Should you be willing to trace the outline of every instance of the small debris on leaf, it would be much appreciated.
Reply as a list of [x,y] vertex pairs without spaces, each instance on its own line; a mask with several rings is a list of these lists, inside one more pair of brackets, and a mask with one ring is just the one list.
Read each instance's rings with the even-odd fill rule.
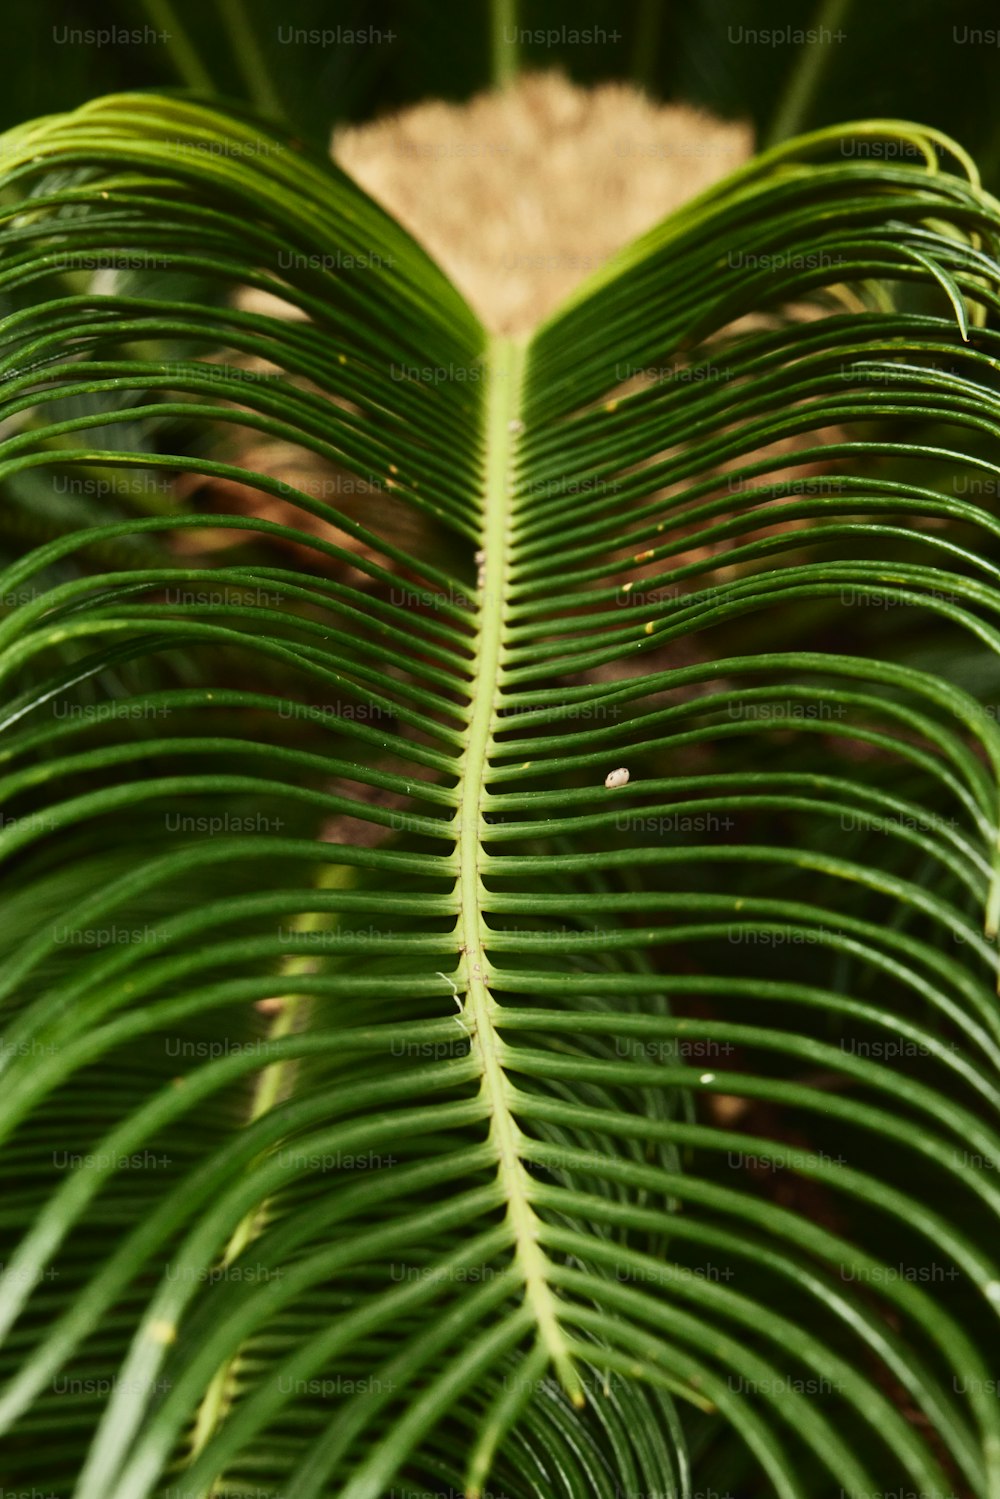
[[630,774],[627,768],[622,767],[614,770],[607,775],[604,783],[606,788],[613,789],[629,784]]

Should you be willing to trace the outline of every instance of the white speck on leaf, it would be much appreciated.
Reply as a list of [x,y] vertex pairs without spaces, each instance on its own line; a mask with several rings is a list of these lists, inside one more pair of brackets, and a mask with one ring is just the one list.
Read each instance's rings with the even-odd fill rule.
[[628,768],[621,767],[610,772],[605,779],[605,787],[609,789],[615,789],[624,786],[629,783],[630,775]]

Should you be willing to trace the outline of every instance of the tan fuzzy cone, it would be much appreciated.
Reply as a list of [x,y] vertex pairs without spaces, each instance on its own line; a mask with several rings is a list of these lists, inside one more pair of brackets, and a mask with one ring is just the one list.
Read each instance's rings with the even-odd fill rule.
[[570,291],[613,254],[687,200],[738,167],[753,151],[750,126],[722,122],[688,107],[656,105],[626,84],[608,84],[585,91],[556,74],[526,76],[505,90],[484,93],[465,104],[426,103],[378,122],[334,133],[334,159],[416,237],[460,289],[489,329],[506,334],[526,333],[557,308]]

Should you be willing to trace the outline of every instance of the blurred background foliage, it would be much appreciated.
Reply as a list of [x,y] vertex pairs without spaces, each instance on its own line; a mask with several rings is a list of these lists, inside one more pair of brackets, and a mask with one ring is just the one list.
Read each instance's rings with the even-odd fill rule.
[[[908,117],[946,130],[978,157],[988,185],[1000,186],[999,13],[990,0],[886,0],[863,6],[856,0],[822,0],[818,7],[792,0],[541,0],[522,0],[515,23],[522,36],[521,67],[560,70],[582,84],[630,78],[658,100],[696,102],[723,116],[751,117],[761,140],[847,118]],[[359,121],[426,98],[464,99],[488,85],[495,71],[492,7],[479,0],[221,0],[7,0],[4,33],[10,66],[0,106],[3,127],[123,88],[197,85],[227,99],[245,101],[318,143],[339,120]],[[823,26],[838,39],[815,49],[796,45],[781,32]],[[116,28],[143,37],[97,43],[73,40],[74,35]],[[747,40],[748,32],[778,32],[769,43]],[[333,39],[296,39],[296,33],[325,32]],[[574,40],[574,30],[594,33],[588,41]]]

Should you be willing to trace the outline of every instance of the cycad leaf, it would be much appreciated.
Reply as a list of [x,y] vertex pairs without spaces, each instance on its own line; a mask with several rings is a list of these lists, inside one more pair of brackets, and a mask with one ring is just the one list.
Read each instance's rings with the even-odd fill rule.
[[[0,1478],[86,1499],[246,1492],[373,1499],[405,1488],[521,1496],[741,1492],[813,1499],[890,1489],[1000,1497],[1000,1424],[987,1360],[1000,1298],[996,1245],[998,726],[976,698],[909,660],[926,622],[981,655],[997,649],[996,493],[998,208],[933,132],[879,121],[855,130],[920,144],[928,169],[858,160],[830,130],[762,157],[629,249],[529,340],[491,337],[415,243],[336,169],[247,124],[178,100],[122,95],[6,137],[1,285],[21,300],[3,325],[0,477],[151,468],[196,480],[188,503],[59,535],[6,569],[0,662],[7,693],[0,787],[6,901],[2,1126],[6,1142],[0,1415],[9,1438]],[[66,289],[96,250],[163,273],[178,295]]]

